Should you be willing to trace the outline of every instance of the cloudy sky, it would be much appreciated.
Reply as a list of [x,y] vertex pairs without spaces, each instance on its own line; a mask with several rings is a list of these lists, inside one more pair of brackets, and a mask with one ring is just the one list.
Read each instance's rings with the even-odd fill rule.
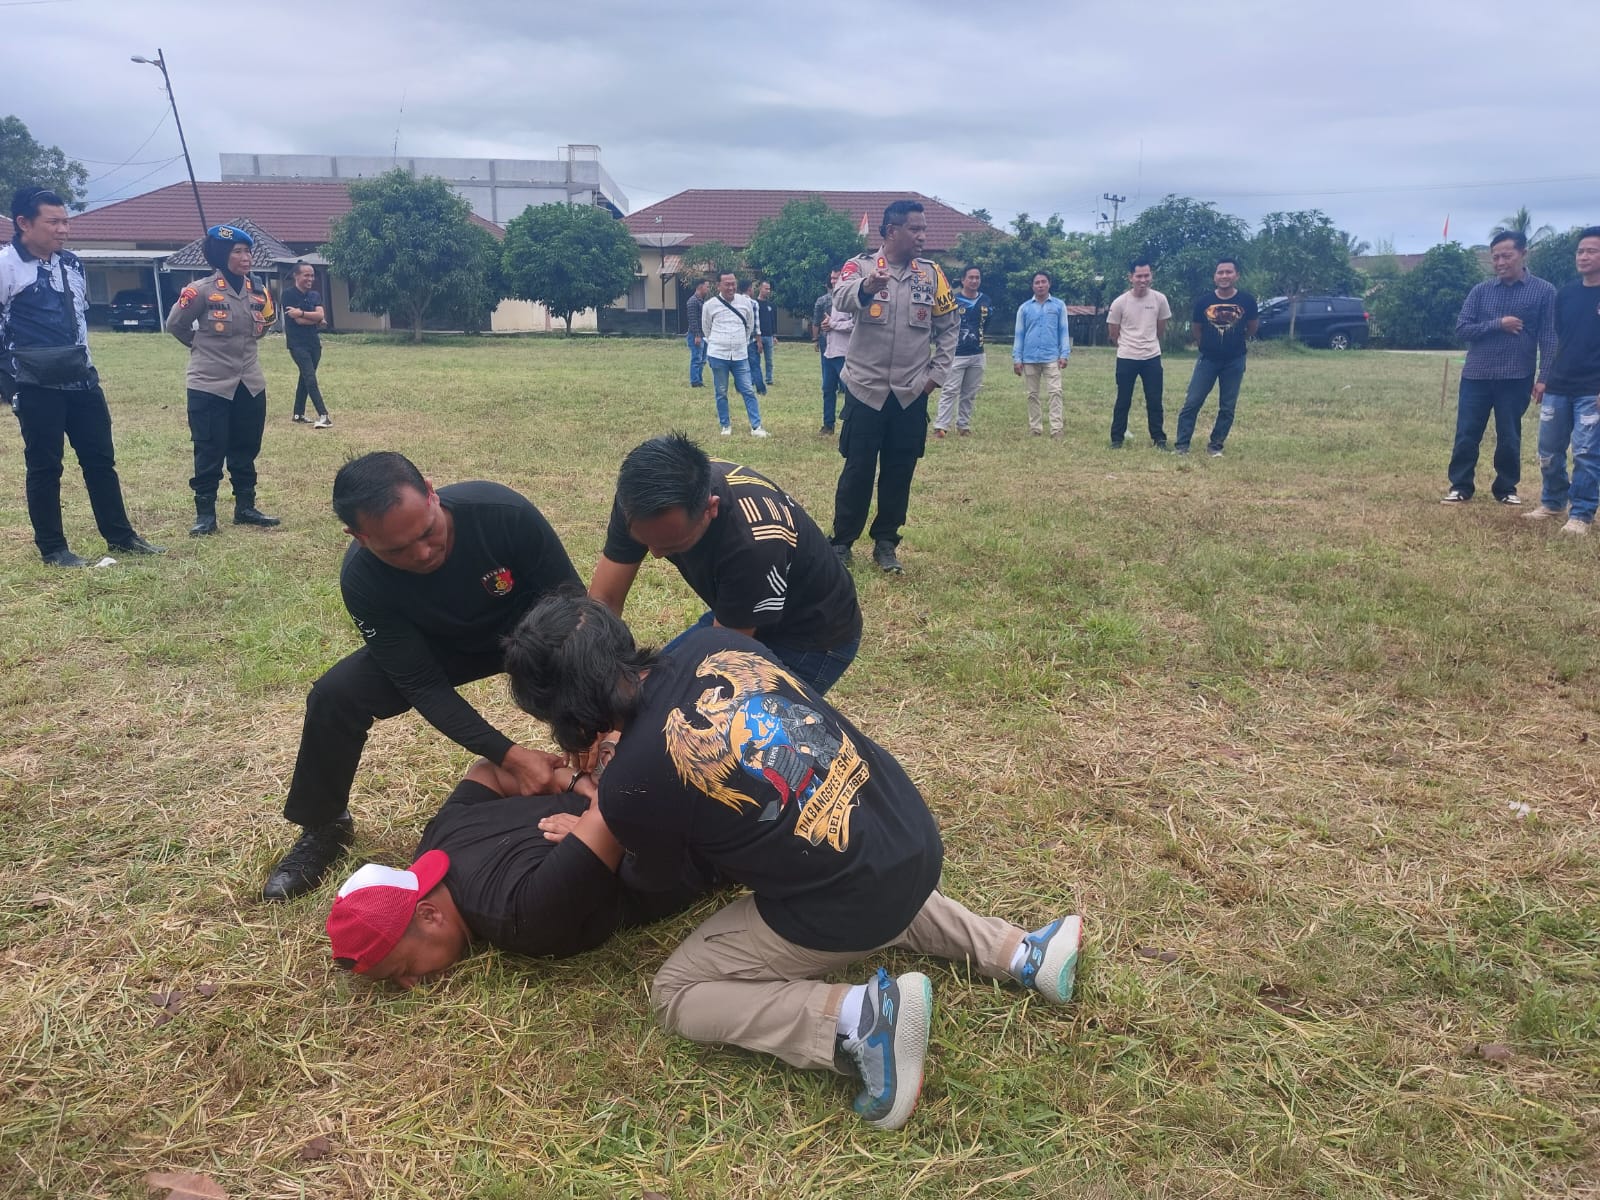
[[687,187],[907,188],[1006,219],[1060,212],[1069,228],[1092,229],[1106,191],[1127,196],[1123,217],[1171,192],[1201,197],[1251,221],[1271,210],[1319,207],[1357,236],[1419,251],[1436,242],[1448,215],[1451,235],[1471,244],[1521,204],[1555,228],[1600,221],[1600,164],[1592,154],[1597,0],[1542,0],[1517,7],[1487,0],[1257,0],[1031,3],[664,2],[501,0],[364,0],[210,8],[165,0],[0,0],[8,41],[1,108],[91,168],[91,200],[121,198],[184,178],[159,73],[128,58],[164,49],[199,177],[218,179],[220,152],[388,154],[397,139],[400,155],[550,158],[562,143],[599,143],[604,165],[637,209]]

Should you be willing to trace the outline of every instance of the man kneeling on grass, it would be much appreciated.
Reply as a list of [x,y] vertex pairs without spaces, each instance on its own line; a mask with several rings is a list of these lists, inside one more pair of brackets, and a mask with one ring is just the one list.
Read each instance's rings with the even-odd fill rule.
[[476,942],[527,956],[568,957],[599,946],[618,928],[647,923],[681,910],[710,887],[710,875],[687,865],[673,878],[653,888],[637,886],[630,861],[593,806],[593,783],[578,776],[575,790],[547,796],[523,796],[513,775],[480,758],[427,827],[408,871],[367,863],[339,889],[326,926],[335,960],[364,976],[409,988],[454,966]]
[[506,640],[506,668],[518,706],[549,724],[561,749],[583,754],[619,730],[615,754],[599,783],[598,817],[636,857],[640,880],[673,880],[688,857],[751,890],[704,922],[670,957],[652,982],[651,1004],[665,1027],[695,1041],[727,1043],[774,1055],[793,1065],[854,1075],[863,1083],[854,1110],[875,1127],[897,1129],[909,1119],[920,1091],[932,1009],[931,982],[918,971],[892,977],[882,968],[855,986],[820,982],[820,977],[894,947],[970,963],[986,977],[1013,980],[1058,1005],[1071,997],[1080,933],[1078,916],[1061,917],[1031,934],[999,918],[977,916],[937,891],[943,848],[935,820],[902,767],[779,662],[769,648],[729,629],[697,626],[662,655],[637,646],[622,620],[597,600],[556,594],[539,601]]

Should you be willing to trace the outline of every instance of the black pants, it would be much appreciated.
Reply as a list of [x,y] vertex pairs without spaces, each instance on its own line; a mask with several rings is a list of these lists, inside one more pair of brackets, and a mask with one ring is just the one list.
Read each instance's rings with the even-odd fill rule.
[[1163,392],[1164,374],[1161,356],[1142,360],[1116,359],[1115,370],[1116,395],[1110,437],[1112,444],[1120,444],[1126,435],[1135,379],[1142,381],[1149,433],[1154,445],[1165,445],[1167,440],[1164,428]]
[[1512,379],[1461,379],[1459,385],[1458,412],[1455,435],[1448,476],[1452,488],[1470,498],[1475,492],[1475,472],[1482,440],[1492,415],[1496,428],[1496,444],[1493,460],[1495,475],[1491,490],[1497,499],[1516,493],[1520,479],[1521,422],[1531,402],[1532,376]]
[[41,555],[47,556],[67,548],[62,523],[60,493],[65,441],[70,440],[81,470],[98,530],[110,546],[126,544],[136,536],[128,520],[115,463],[110,412],[103,392],[98,385],[85,389],[65,390],[22,385],[18,390],[16,410],[24,446],[26,501],[35,541]]
[[317,380],[317,373],[322,351],[320,340],[307,344],[289,344],[288,350],[299,371],[294,401],[293,415],[303,417],[308,396],[319,415],[326,416],[328,411],[324,403]]
[[878,508],[869,533],[873,540],[900,543],[899,528],[905,523],[911,485],[917,461],[925,453],[928,423],[927,395],[919,396],[909,407],[903,407],[892,391],[878,411],[857,400],[846,387],[838,449],[846,461],[837,484],[833,544],[850,545],[861,535],[870,507],[875,474],[877,478]]
[[198,499],[214,500],[226,464],[236,501],[244,504],[254,500],[257,479],[255,461],[261,447],[266,415],[266,393],[251,394],[241,382],[231,400],[192,388],[187,390],[187,414],[193,444],[194,472],[190,485]]
[[[297,759],[284,809],[284,818],[305,826],[317,826],[338,818],[346,809],[354,777],[373,721],[394,717],[411,709],[411,704],[364,647],[339,661],[314,683],[307,698],[305,719]],[[467,654],[435,648],[435,654],[453,687],[502,672],[503,662],[500,652]]]

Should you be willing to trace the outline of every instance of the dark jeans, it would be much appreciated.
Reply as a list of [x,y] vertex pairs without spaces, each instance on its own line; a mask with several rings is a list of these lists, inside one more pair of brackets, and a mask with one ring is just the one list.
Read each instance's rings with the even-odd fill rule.
[[822,409],[822,426],[831,430],[835,426],[836,415],[837,395],[841,385],[841,375],[845,362],[845,356],[829,357],[824,354],[820,356],[821,365]]
[[1246,366],[1246,356],[1241,355],[1232,360],[1219,363],[1203,356],[1197,358],[1184,403],[1179,415],[1176,436],[1176,449],[1188,450],[1198,415],[1214,383],[1219,387],[1218,413],[1208,441],[1208,448],[1218,450],[1223,447],[1233,422],[1236,404]]
[[760,350],[765,366],[765,382],[769,387],[773,382],[773,358],[776,340],[775,335],[762,335],[759,339]]
[[26,502],[36,545],[43,557],[68,548],[63,531],[60,496],[65,441],[70,440],[81,470],[98,530],[110,546],[126,544],[136,536],[128,520],[115,463],[110,412],[103,391],[98,385],[86,389],[62,390],[23,385],[18,389],[16,411],[24,446]]
[[231,400],[195,389],[187,389],[188,420],[193,444],[194,472],[190,485],[197,498],[214,500],[226,462],[236,500],[254,499],[257,479],[255,461],[261,446],[266,414],[266,390],[253,396],[241,382]]
[[705,340],[701,335],[699,346],[695,344],[696,335],[691,332],[686,334],[685,341],[690,353],[689,374],[689,381],[692,386],[698,386],[703,385],[703,372],[706,360],[706,352],[707,348]]
[[757,394],[764,395],[767,389],[761,373],[761,350],[759,337],[749,343],[747,357],[751,375],[751,380]]
[[1138,360],[1117,358],[1115,366],[1116,397],[1114,406],[1110,437],[1112,444],[1121,444],[1126,434],[1135,380],[1142,382],[1149,433],[1154,445],[1165,445],[1163,397],[1164,374],[1162,358],[1158,355],[1150,359]]
[[[345,813],[356,770],[373,721],[390,718],[410,710],[411,704],[364,647],[339,661],[314,683],[307,698],[305,719],[296,763],[284,810],[285,819],[309,827],[325,824]],[[436,648],[434,654],[452,687],[501,673],[504,663],[500,652],[467,654]]]
[[308,396],[321,416],[326,416],[328,411],[324,403],[317,380],[317,371],[323,350],[319,340],[309,344],[289,344],[288,350],[299,371],[294,401],[293,415],[303,417]]
[[[819,649],[804,649],[794,644],[760,637],[758,629],[756,637],[787,669],[819,695],[825,694],[840,678],[856,657],[860,644],[859,636],[836,646]],[[693,625],[675,637],[662,648],[663,655],[672,650],[696,629],[710,627],[714,622],[714,614],[708,611]]]
[[1533,378],[1529,376],[1515,379],[1461,379],[1459,385],[1457,422],[1453,449],[1448,470],[1450,487],[1470,498],[1475,490],[1475,473],[1481,442],[1492,413],[1496,429],[1496,446],[1492,462],[1496,473],[1492,488],[1495,497],[1499,498],[1516,493],[1520,478],[1521,420],[1530,404]]
[[849,546],[860,536],[868,515],[875,474],[878,488],[878,508],[869,533],[874,541],[900,542],[899,530],[906,520],[910,489],[917,461],[925,453],[928,423],[927,395],[921,396],[904,409],[892,391],[879,411],[858,401],[846,387],[842,429],[837,444],[845,463],[837,484],[833,544]]

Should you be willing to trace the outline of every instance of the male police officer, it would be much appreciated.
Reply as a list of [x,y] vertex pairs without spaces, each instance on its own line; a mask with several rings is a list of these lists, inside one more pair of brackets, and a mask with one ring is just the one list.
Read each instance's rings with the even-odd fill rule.
[[846,395],[838,447],[845,461],[837,486],[833,544],[842,561],[850,561],[852,544],[862,532],[870,506],[874,474],[878,480],[878,511],[871,528],[874,562],[886,573],[902,572],[896,553],[917,460],[923,455],[927,438],[929,393],[942,385],[950,368],[959,331],[959,316],[950,285],[937,263],[917,256],[925,241],[927,225],[922,204],[902,199],[887,206],[881,224],[882,248],[846,262],[833,293],[834,307],[856,318],[842,376]]

